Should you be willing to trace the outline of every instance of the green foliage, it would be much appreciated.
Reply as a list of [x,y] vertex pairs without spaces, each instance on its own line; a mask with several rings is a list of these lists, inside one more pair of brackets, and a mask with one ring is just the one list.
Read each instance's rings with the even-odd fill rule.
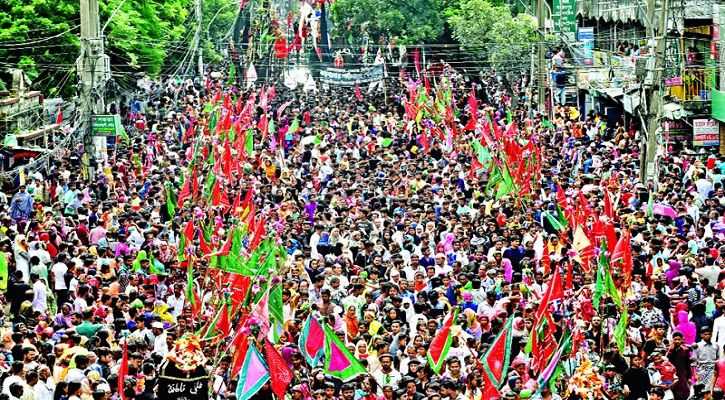
[[[78,0],[1,0],[0,5],[0,71],[4,72],[10,68],[19,68],[24,70],[37,87],[46,88],[58,87],[74,65],[79,51],[79,42],[76,36],[78,30],[70,30],[79,24]],[[2,74],[8,87],[10,83],[10,74]],[[40,41],[50,37],[54,39]],[[73,85],[66,85],[71,90]]]
[[192,0],[102,0],[99,5],[101,9],[101,21],[106,21],[111,18],[105,33],[107,37],[107,51],[111,57],[112,65],[120,65],[123,72],[145,72],[153,76],[158,75],[166,65],[166,61],[176,55],[181,58],[186,49],[183,40],[190,24],[186,24]]
[[[22,68],[34,83],[32,88],[59,95],[68,96],[73,95],[76,78],[75,64],[80,52],[79,30],[80,18],[80,0],[0,0],[0,72],[10,68]],[[134,78],[130,73],[144,72],[154,76],[163,72],[181,58],[188,47],[188,35],[193,26],[188,20],[193,0],[99,0],[101,26],[111,19],[104,31],[107,54],[111,57],[112,70],[115,79]]]
[[397,38],[398,43],[407,44],[416,44],[436,41],[443,33],[445,21],[442,16],[443,6],[441,0],[410,0],[406,1],[398,0],[393,1],[385,0],[336,0],[331,7],[330,14],[335,30],[332,35],[345,38],[348,44],[359,44],[359,40],[367,33],[374,44],[381,38]]
[[529,65],[531,46],[537,41],[536,21],[532,16],[525,14],[519,14],[513,18],[508,7],[504,5],[497,5],[488,0],[460,0],[457,8],[448,8],[446,12],[448,22],[451,27],[453,36],[462,46],[464,50],[472,52],[479,58],[488,62],[488,64],[499,70],[528,69]]
[[224,57],[219,51],[220,48],[226,48],[228,42],[227,33],[230,33],[232,27],[235,21],[236,15],[239,10],[238,1],[230,0],[203,0],[203,21],[202,26],[203,30],[202,45],[205,62],[216,64],[222,62]]

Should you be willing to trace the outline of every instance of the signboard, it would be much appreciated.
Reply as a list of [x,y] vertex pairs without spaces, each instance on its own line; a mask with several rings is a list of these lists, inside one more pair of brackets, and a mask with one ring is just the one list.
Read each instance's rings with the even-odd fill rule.
[[379,64],[370,67],[353,69],[327,68],[320,71],[320,82],[328,84],[342,86],[352,86],[380,81],[384,78],[384,64]]
[[577,31],[576,10],[576,0],[553,0],[554,26],[555,31],[565,34],[570,40],[573,39]]
[[693,119],[693,146],[706,147],[719,145],[719,123],[712,119]]
[[662,127],[665,134],[665,138],[666,142],[671,143],[678,143],[683,144],[689,142],[691,139],[692,130],[684,121],[678,120],[662,120]]
[[582,27],[578,29],[578,34],[577,41],[582,42],[583,54],[583,61],[585,65],[593,65],[594,57],[594,27]]
[[208,384],[209,378],[204,368],[200,366],[193,373],[187,374],[176,368],[174,364],[170,362],[162,370],[158,377],[157,398],[164,399],[187,400],[208,400],[209,396],[209,392]]
[[119,130],[120,124],[120,117],[117,115],[94,115],[91,120],[92,130],[94,136],[116,136]]

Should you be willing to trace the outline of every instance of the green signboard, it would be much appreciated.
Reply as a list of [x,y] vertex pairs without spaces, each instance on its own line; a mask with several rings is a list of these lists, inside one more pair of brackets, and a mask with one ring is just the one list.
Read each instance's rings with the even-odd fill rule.
[[92,131],[94,136],[116,136],[118,132],[120,124],[120,119],[118,115],[93,115],[92,118]]
[[577,32],[576,7],[576,0],[553,0],[554,9],[553,10],[553,14],[554,29],[556,32],[560,32],[568,36],[570,40],[575,40],[576,30]]
[[712,116],[713,118],[722,122],[725,122],[725,91],[721,91],[713,89],[712,92]]

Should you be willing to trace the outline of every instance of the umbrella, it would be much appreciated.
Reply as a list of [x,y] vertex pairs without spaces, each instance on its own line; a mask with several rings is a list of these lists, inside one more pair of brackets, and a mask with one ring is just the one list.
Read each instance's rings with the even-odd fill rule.
[[[668,217],[674,219],[677,217],[677,213],[674,208],[670,206],[663,203],[655,203],[653,206],[653,214]],[[642,210],[646,210],[647,206],[645,203],[642,207]]]

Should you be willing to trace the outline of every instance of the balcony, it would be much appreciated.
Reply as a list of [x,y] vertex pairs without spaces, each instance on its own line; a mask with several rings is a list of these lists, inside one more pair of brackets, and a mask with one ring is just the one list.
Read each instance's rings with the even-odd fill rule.
[[684,69],[682,76],[673,77],[665,80],[665,83],[671,96],[684,103],[697,102],[709,102],[711,99],[711,91],[715,72],[712,67],[696,66],[689,66]]

